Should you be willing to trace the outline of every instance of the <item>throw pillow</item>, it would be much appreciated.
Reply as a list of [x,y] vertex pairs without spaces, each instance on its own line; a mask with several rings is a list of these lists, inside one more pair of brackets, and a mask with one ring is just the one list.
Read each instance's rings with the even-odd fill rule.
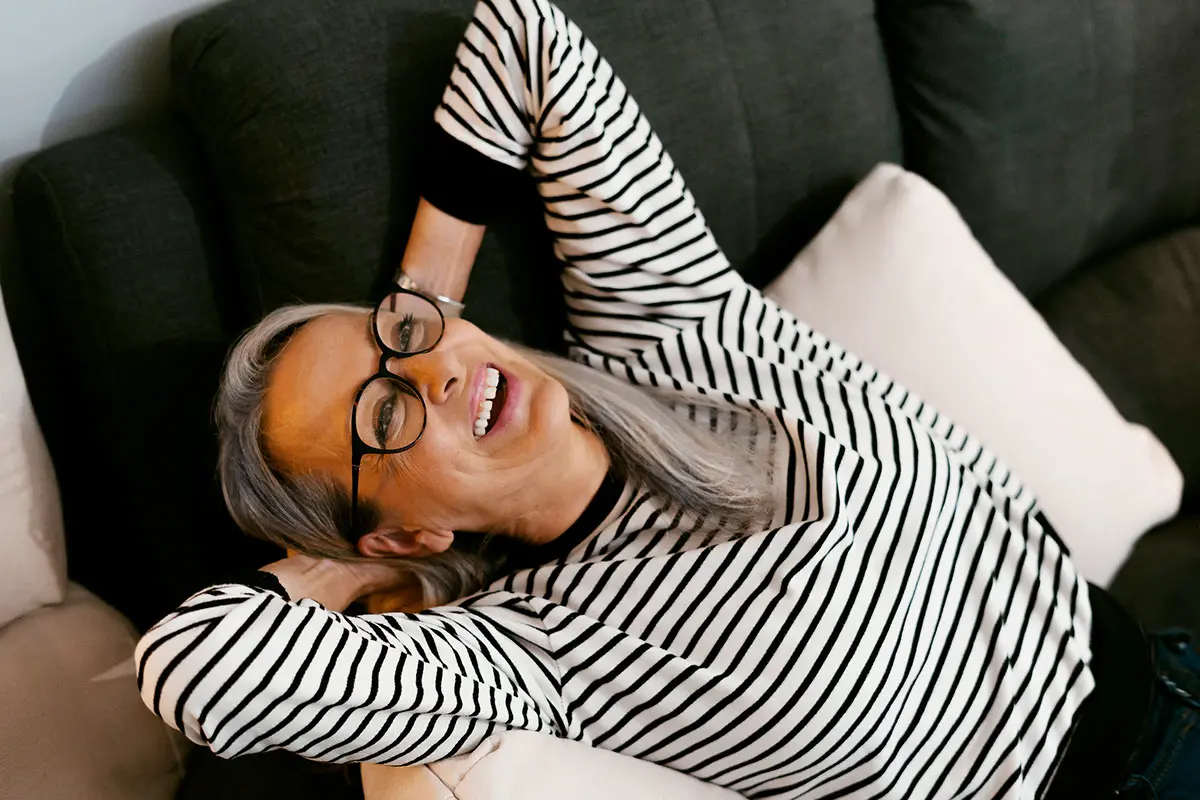
[[42,605],[63,600],[66,582],[65,552],[57,486],[52,466],[30,400],[4,311],[0,306],[0,626]]
[[390,767],[364,764],[362,771],[365,800],[557,800],[570,797],[574,800],[608,800],[615,797],[624,800],[737,800],[740,795],[650,762],[643,761],[578,742],[525,731],[511,730],[488,738],[472,752],[421,767]]
[[1033,308],[990,260],[950,201],[927,181],[894,165],[881,164],[854,189],[822,232],[765,291],[780,305],[915,392],[981,439],[1036,493],[1047,516],[1065,540],[1081,573],[1091,581],[1105,586],[1142,533],[1178,512],[1183,476],[1164,446],[1145,428],[1125,420],[1086,371],[1072,357]]
[[1200,511],[1200,368],[1196,356],[1200,348],[1200,227],[1191,227],[1122,252],[1094,266],[1038,300],[1038,309],[1062,342],[1101,385],[1125,417],[1152,427],[1184,473],[1183,511]]

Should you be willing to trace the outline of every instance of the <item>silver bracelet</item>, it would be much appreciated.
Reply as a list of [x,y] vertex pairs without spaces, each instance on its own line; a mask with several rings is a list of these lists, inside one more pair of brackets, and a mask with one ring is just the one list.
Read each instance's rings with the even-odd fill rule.
[[465,307],[465,303],[452,298],[425,290],[410,277],[402,272],[398,272],[395,281],[400,288],[420,294],[434,301],[446,317],[460,317]]

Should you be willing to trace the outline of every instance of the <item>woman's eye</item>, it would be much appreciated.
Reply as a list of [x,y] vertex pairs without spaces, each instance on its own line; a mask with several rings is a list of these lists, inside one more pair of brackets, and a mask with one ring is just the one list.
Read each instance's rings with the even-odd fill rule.
[[390,434],[399,399],[394,391],[384,399],[379,408],[375,429],[376,439],[379,447],[387,447],[390,438]]
[[406,314],[396,325],[394,336],[394,340],[396,343],[396,349],[401,352],[411,352],[414,348],[414,343],[419,339],[416,320],[414,315],[410,314]]

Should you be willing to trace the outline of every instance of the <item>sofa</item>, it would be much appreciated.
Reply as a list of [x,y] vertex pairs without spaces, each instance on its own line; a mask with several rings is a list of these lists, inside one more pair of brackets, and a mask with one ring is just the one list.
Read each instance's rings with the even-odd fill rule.
[[[1200,8],[1193,0],[619,0],[603,3],[559,0],[628,84],[673,156],[731,261],[751,282],[765,286],[815,236],[857,182],[881,161],[901,164],[946,194],[992,259],[1127,419],[1148,427],[1169,451],[1185,480],[1177,517],[1145,533],[1110,586],[1147,628],[1200,626],[1200,339]],[[380,292],[398,264],[415,204],[423,144],[472,0],[232,0],[180,23],[171,40],[171,105],[160,117],[47,149],[24,163],[13,190],[22,261],[0,277],[16,350],[60,488],[67,571],[73,581],[142,630],[198,588],[279,556],[236,530],[224,512],[215,480],[211,402],[225,351],[235,336],[268,310],[292,301],[362,301]],[[559,348],[562,316],[553,260],[531,187],[488,232],[466,297],[467,317],[494,334],[548,349]],[[357,778],[270,754],[218,765],[196,748],[179,796],[252,796],[293,779],[295,798],[321,784],[325,797],[362,793]]]

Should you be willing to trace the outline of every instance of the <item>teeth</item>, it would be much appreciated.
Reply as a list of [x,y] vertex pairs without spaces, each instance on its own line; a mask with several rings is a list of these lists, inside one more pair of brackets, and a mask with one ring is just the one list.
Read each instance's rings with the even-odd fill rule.
[[474,433],[477,440],[487,434],[487,425],[490,420],[493,407],[493,401],[496,396],[500,376],[498,370],[487,366],[486,371],[484,396],[478,413],[474,423]]

